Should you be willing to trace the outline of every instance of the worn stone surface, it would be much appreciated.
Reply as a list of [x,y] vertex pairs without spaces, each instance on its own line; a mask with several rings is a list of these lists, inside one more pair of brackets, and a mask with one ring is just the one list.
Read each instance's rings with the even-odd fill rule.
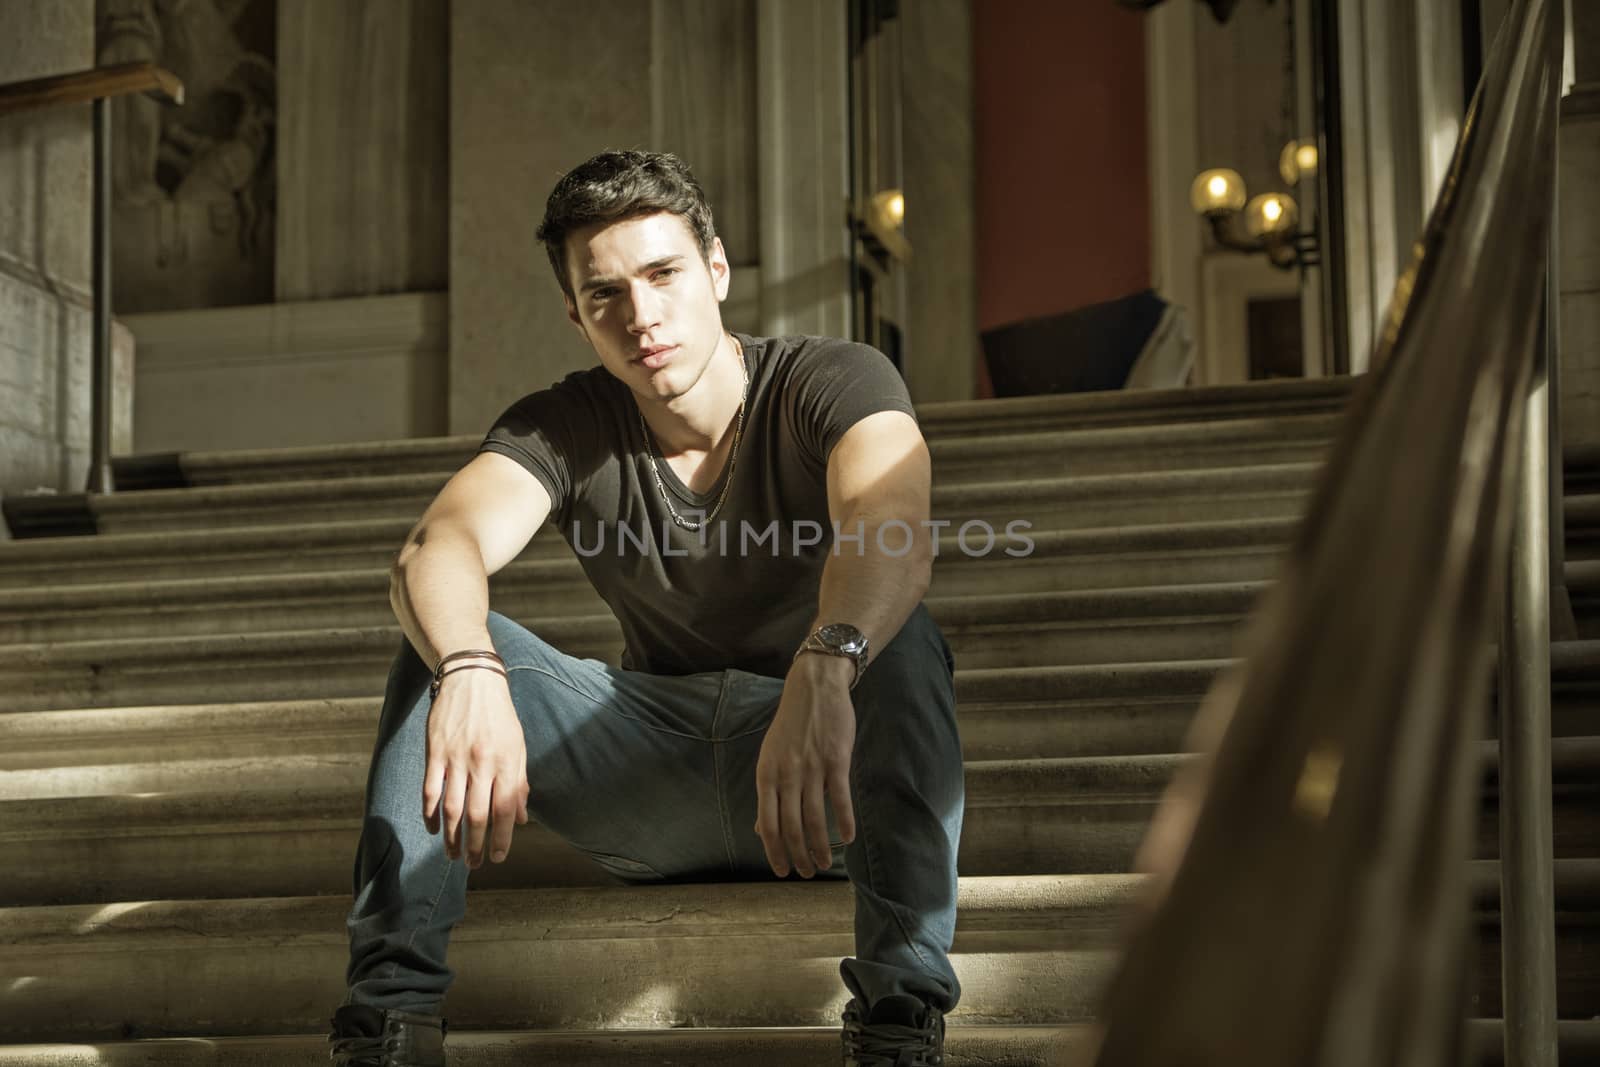
[[[0,119],[0,206],[0,258],[13,261],[54,281],[86,292],[89,282],[90,109],[86,106],[51,109]],[[0,24],[7,28],[0,35],[0,82],[10,82],[85,69],[93,64],[93,0],[61,0],[43,5],[35,0],[0,0]]]
[[711,204],[719,233],[732,266],[756,264],[757,258],[756,0],[652,0],[652,148],[676,153],[690,163]]
[[[87,449],[88,441],[71,437],[90,402],[86,388],[73,393],[69,379],[76,360],[87,366],[90,238],[90,108],[71,106],[0,118],[0,285],[0,492],[76,488],[84,475],[71,449]],[[0,0],[0,84],[79,70],[93,65],[93,1],[72,0],[43,4],[28,0]]]
[[451,6],[451,114],[450,271],[451,291],[449,433],[481,432],[515,399],[595,361],[591,351],[569,321],[543,247],[533,239],[549,192],[562,173],[602,149],[645,145],[651,133],[650,0],[611,0],[602,19],[589,7],[550,0],[480,0]]
[[1569,97],[1564,107],[1560,131],[1559,221],[1561,344],[1562,437],[1565,445],[1600,443],[1600,93],[1590,90]]
[[449,19],[446,0],[352,0],[331,4],[315,0],[278,0],[280,102],[276,298],[284,302],[444,289],[448,283]]
[[1574,73],[1579,83],[1600,84],[1600,7],[1591,0],[1571,0],[1569,7],[1572,20],[1571,34],[1573,42]]
[[128,316],[127,322],[139,344],[139,373],[133,435],[139,452],[282,447],[429,436],[443,432],[448,303],[444,294],[433,293]]
[[1600,443],[1600,290],[1564,293],[1561,299],[1562,363],[1561,372],[1561,411],[1563,446]]
[[850,255],[847,208],[850,191],[849,146],[844,133],[848,119],[848,35],[844,10],[825,4],[787,4],[769,0],[758,5],[758,129],[760,158],[761,332],[776,335],[795,333],[842,336],[851,334]]
[[907,380],[914,402],[971,399],[978,353],[974,145],[970,6],[963,0],[925,0],[902,8],[902,69],[907,237],[914,252],[907,270],[908,308]]

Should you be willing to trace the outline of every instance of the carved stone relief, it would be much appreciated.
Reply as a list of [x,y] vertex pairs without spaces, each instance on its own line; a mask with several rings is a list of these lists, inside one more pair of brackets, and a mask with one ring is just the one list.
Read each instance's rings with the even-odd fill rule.
[[274,40],[276,0],[100,0],[97,45],[99,64],[152,61],[174,72],[184,83],[187,103],[175,108],[142,96],[120,98],[113,106],[113,303],[118,313],[252,304],[273,300],[275,187],[273,152],[277,89]]

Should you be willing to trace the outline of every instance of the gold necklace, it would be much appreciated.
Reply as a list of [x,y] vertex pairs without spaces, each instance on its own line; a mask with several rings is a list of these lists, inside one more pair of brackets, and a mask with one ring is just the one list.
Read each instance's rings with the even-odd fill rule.
[[735,344],[740,360],[743,377],[743,386],[740,405],[737,414],[735,430],[723,487],[711,510],[700,523],[694,523],[682,516],[673,505],[670,495],[661,477],[656,459],[653,438],[640,408],[636,405],[647,448],[647,459],[659,493],[673,520],[678,526],[691,532],[698,532],[711,522],[719,512],[732,485],[737,456],[741,440],[750,380],[748,366],[743,357],[742,345],[730,335]]

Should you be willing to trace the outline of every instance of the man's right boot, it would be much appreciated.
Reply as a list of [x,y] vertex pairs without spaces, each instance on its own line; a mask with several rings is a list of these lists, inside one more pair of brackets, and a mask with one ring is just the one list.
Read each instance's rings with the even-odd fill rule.
[[329,1035],[330,1057],[335,1067],[447,1067],[443,1046],[447,1025],[441,1017],[397,1009],[381,1009],[353,1004],[338,1008],[331,1021],[332,1031]]

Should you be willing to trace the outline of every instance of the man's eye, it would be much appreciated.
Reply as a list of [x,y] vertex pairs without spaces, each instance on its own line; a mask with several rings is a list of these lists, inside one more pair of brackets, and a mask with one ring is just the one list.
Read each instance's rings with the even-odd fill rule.
[[655,273],[655,279],[665,278],[680,272],[680,268],[671,267],[664,268]]
[[616,289],[607,287],[595,290],[592,295],[595,300],[602,300],[615,295]]

